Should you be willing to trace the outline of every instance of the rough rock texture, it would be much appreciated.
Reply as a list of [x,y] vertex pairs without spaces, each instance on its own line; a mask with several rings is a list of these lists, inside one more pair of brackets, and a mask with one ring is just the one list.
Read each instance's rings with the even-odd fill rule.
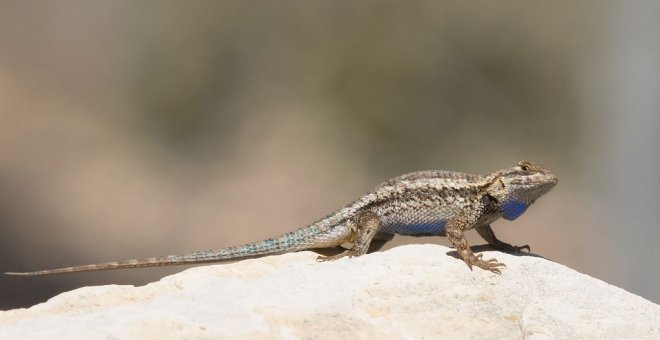
[[467,338],[660,338],[660,306],[628,292],[539,257],[531,256],[514,256],[498,252],[486,252],[484,258],[494,257],[508,264],[501,276],[478,269],[470,272],[463,262],[456,259],[454,250],[436,245],[410,245],[357,258],[324,263],[315,262],[316,254],[307,252],[274,256],[228,264],[193,268],[142,287],[108,285],[82,288],[62,294],[33,308],[0,312],[0,339],[51,338],[79,339],[136,338],[158,339],[175,338],[329,338]]

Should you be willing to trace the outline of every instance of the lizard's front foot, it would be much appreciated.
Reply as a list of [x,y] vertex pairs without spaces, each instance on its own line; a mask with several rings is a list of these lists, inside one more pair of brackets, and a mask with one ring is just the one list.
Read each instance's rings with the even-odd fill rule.
[[346,250],[341,253],[335,255],[329,256],[318,256],[316,260],[317,262],[321,262],[332,261],[348,256],[350,258],[352,258],[358,256],[357,252],[353,250]]
[[501,243],[503,244],[494,245],[493,248],[494,248],[501,251],[511,253],[518,253],[525,249],[529,252],[531,251],[529,245],[518,246],[514,246],[506,243]]
[[523,246],[512,246],[512,250],[515,252],[519,252],[523,250],[523,249],[527,249],[527,252],[531,252],[529,245],[525,245]]
[[488,270],[492,272],[497,274],[501,274],[500,269],[502,267],[506,267],[506,265],[497,261],[496,259],[483,260],[482,258],[483,254],[473,255],[465,258],[465,262],[472,271],[472,266],[474,265],[485,270]]

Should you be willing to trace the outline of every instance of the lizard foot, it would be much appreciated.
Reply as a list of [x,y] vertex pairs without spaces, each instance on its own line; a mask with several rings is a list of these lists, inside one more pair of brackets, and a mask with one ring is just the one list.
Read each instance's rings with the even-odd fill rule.
[[516,252],[520,252],[524,249],[528,250],[527,251],[527,252],[531,252],[529,245],[524,245],[522,246],[513,246],[513,251]]
[[518,253],[525,249],[529,252],[531,251],[529,245],[517,246],[510,245],[505,243],[506,244],[499,245],[494,247],[495,249],[506,252],[511,253]]
[[329,256],[318,256],[316,260],[317,262],[321,262],[332,261],[348,256],[350,258],[358,256],[355,251],[351,250],[347,250],[343,252],[335,255]]
[[477,255],[473,255],[465,260],[466,263],[471,270],[473,265],[474,265],[485,270],[488,270],[492,272],[497,274],[501,274],[500,267],[507,267],[504,263],[499,262],[495,259],[483,260],[482,258],[483,254],[479,254]]

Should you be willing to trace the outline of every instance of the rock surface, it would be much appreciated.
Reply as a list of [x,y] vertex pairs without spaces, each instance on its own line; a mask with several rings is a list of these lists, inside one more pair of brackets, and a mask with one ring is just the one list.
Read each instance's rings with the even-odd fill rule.
[[83,288],[64,293],[32,308],[0,312],[0,339],[53,338],[78,339],[136,338],[141,339],[193,338],[350,338],[534,338],[660,338],[660,306],[621,289],[536,256],[515,256],[498,252],[486,252],[484,258],[494,257],[507,264],[501,276],[478,269],[470,272],[463,262],[456,259],[452,249],[436,245],[409,245],[357,258],[321,263],[315,261],[316,253],[303,252],[243,261],[231,264],[196,267],[141,287],[109,285]]

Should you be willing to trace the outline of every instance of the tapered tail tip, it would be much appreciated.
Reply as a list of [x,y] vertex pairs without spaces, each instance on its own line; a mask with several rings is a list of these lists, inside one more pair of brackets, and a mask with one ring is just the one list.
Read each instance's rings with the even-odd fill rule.
[[35,275],[35,274],[28,272],[6,272],[3,274],[13,276],[31,276]]

